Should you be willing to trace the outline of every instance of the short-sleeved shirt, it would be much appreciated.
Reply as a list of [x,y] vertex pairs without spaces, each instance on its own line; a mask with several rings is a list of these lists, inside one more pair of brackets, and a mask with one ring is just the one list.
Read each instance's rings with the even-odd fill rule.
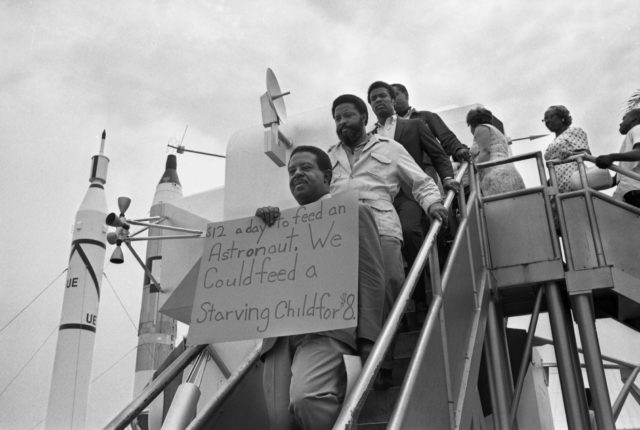
[[[590,153],[586,131],[585,133],[581,128],[569,126],[565,131],[555,138],[551,144],[547,148],[544,155],[545,160],[557,159],[562,160],[581,152],[586,152]],[[570,179],[572,174],[579,170],[576,161],[555,166],[555,170],[557,179],[559,192],[564,192],[571,191]]]
[[[640,182],[636,180],[620,174],[617,175],[620,179],[617,188],[612,197],[622,201],[624,194],[630,191],[636,190],[640,190]],[[636,125],[627,133],[620,148],[620,153],[632,151],[633,149],[640,150],[640,125]],[[620,167],[634,172],[640,175],[640,161],[633,161],[627,162],[618,162]]]

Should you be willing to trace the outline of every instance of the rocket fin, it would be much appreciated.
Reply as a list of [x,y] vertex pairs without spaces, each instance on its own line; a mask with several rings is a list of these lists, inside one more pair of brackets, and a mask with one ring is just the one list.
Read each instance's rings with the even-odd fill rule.
[[191,314],[195,295],[196,285],[200,267],[200,258],[193,266],[172,293],[161,308],[160,312],[168,316],[186,324],[190,323]]

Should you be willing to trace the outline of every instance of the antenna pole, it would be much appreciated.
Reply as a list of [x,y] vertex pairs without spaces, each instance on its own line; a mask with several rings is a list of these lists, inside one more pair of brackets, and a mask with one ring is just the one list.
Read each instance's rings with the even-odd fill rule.
[[99,154],[102,155],[104,154],[104,150],[106,137],[106,130],[103,130],[101,138],[101,142]]

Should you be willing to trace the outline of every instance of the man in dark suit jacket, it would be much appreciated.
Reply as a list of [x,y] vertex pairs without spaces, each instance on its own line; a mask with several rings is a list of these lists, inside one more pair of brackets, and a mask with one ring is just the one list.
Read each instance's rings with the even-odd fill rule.
[[394,107],[397,114],[400,118],[407,119],[418,119],[425,123],[432,133],[436,137],[447,154],[451,156],[457,162],[470,161],[470,155],[469,148],[460,142],[456,136],[447,126],[441,118],[435,113],[428,111],[418,111],[409,105],[409,97],[407,88],[400,83],[391,84],[395,94]]
[[[264,339],[261,354],[264,361],[263,384],[265,398],[271,429],[331,430],[339,413],[346,389],[346,373],[343,354],[359,354],[364,364],[368,357],[381,329],[385,294],[384,264],[378,231],[373,215],[368,207],[360,204],[359,213],[358,326],[354,328]],[[318,147],[298,146],[292,152],[288,167],[290,189],[298,204],[305,205],[330,196],[329,190],[332,174],[332,166],[329,156]],[[275,207],[262,207],[255,213],[270,226],[279,218],[279,209]]]
[[[452,164],[447,154],[428,128],[422,121],[415,119],[401,119],[396,115],[393,104],[395,97],[394,89],[387,83],[377,80],[368,87],[368,100],[378,120],[376,127],[373,132],[395,140],[400,143],[423,169],[429,175],[437,182],[439,177],[445,192],[449,190],[459,191],[461,185],[454,180]],[[409,194],[400,192],[393,202],[400,219],[403,233],[403,255],[407,265],[411,267],[424,240],[427,220],[421,208]],[[423,300],[422,288],[417,288],[413,298]]]
[[378,120],[374,132],[384,137],[393,139],[403,145],[418,164],[437,182],[439,177],[445,190],[458,188],[453,179],[453,170],[450,159],[427,126],[421,120],[407,120],[399,118],[394,109],[395,94],[393,88],[385,82],[377,81],[370,85],[368,92],[368,100]]

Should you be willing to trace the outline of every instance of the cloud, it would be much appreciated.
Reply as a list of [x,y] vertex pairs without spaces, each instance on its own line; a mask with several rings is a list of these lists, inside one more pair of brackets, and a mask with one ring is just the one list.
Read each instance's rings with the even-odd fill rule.
[[[408,86],[413,104],[422,109],[482,102],[499,116],[512,137],[548,132],[540,120],[547,105],[562,103],[571,109],[576,125],[586,128],[595,154],[618,149],[620,138],[616,128],[627,98],[640,87],[635,71],[640,68],[639,8],[624,0],[576,2],[567,0],[535,2],[494,0],[486,2],[382,1],[225,1],[83,2],[56,0],[48,2],[0,2],[0,38],[3,50],[0,78],[4,97],[0,98],[0,138],[4,151],[0,178],[3,207],[2,220],[22,226],[7,232],[1,258],[7,266],[5,285],[20,285],[6,294],[10,314],[61,271],[66,262],[72,219],[86,189],[90,156],[97,150],[101,130],[108,128],[107,152],[111,160],[107,189],[108,208],[113,211],[118,194],[133,197],[132,215],[145,215],[164,164],[166,143],[172,138],[180,139],[187,124],[186,146],[221,154],[234,131],[261,124],[259,97],[265,90],[265,69],[272,66],[283,89],[292,91],[285,101],[290,115],[329,106],[334,97],[345,92],[363,95],[372,80],[400,81]],[[179,158],[179,173],[187,195],[222,183],[224,162],[185,154]],[[122,271],[128,302],[138,306],[140,272],[131,275]],[[59,306],[41,307],[38,325],[56,324]],[[117,337],[135,343],[134,335],[117,330],[100,341],[105,345]],[[44,336],[22,336],[30,352]],[[101,318],[111,312],[122,319],[121,309],[112,310],[106,298]]]

